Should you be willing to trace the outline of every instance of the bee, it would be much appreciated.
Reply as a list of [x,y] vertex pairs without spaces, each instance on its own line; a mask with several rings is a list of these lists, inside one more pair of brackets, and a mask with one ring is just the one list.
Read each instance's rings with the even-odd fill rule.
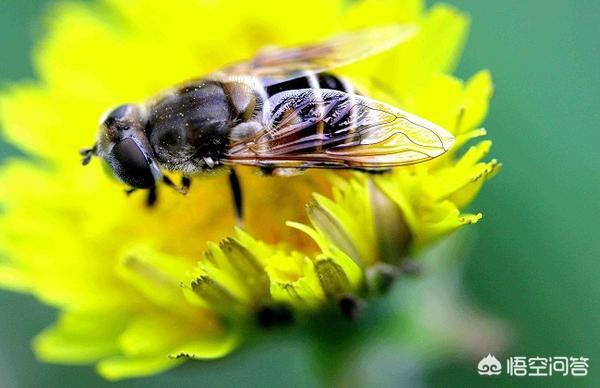
[[[317,43],[288,48],[274,48],[259,52],[253,59],[231,65],[199,79],[189,81],[168,90],[142,104],[125,104],[113,109],[101,119],[99,131],[95,145],[81,151],[84,166],[95,155],[107,162],[118,179],[131,187],[130,192],[139,189],[149,189],[148,205],[156,201],[156,184],[161,182],[183,193],[189,188],[192,176],[226,168],[230,170],[230,182],[238,220],[242,219],[242,196],[240,183],[233,166],[257,166],[264,174],[284,176],[301,172],[309,168],[352,169],[374,172],[398,166],[428,161],[446,152],[453,144],[454,138],[448,131],[415,115],[358,93],[350,81],[332,74],[332,70],[392,48],[409,39],[415,31],[411,26],[389,25],[354,31]],[[183,176],[181,185],[177,185],[161,171],[179,172]]]

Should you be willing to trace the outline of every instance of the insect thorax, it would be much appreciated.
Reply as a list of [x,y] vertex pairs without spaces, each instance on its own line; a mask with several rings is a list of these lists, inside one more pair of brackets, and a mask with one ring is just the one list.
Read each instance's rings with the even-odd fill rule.
[[149,105],[149,118],[146,132],[160,166],[168,170],[177,171],[191,174],[216,167],[229,144],[229,136],[232,128],[239,123],[242,113],[232,102],[230,89],[236,86],[228,85],[214,81],[201,80],[188,83],[165,94]]

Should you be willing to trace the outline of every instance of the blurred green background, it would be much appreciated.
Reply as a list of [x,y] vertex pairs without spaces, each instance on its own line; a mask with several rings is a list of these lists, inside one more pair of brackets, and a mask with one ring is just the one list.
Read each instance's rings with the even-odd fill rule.
[[[496,91],[486,125],[494,142],[493,155],[504,163],[504,169],[484,190],[472,208],[485,212],[485,219],[475,228],[477,235],[476,246],[468,258],[463,279],[466,296],[481,309],[510,323],[515,333],[513,346],[505,355],[550,356],[585,356],[590,358],[590,375],[584,379],[548,378],[481,378],[475,373],[476,365],[450,361],[432,368],[424,383],[433,386],[459,386],[488,383],[510,386],[518,383],[551,386],[600,386],[600,380],[600,206],[599,145],[600,101],[600,1],[517,0],[447,0],[473,16],[471,34],[457,74],[464,78],[483,68],[489,68],[494,76]],[[0,387],[59,386],[110,386],[87,367],[65,367],[37,363],[27,344],[36,333],[53,321],[55,313],[30,297],[0,291]],[[157,378],[129,381],[111,386],[157,386],[179,383],[210,386],[249,385],[314,385],[318,380],[306,371],[307,354],[294,340],[283,337],[277,349],[264,345],[237,353],[219,362],[184,367]],[[32,43],[41,33],[39,23],[49,0],[0,0],[0,81],[4,83],[33,76],[28,54]],[[395,385],[393,374],[409,366],[387,360],[370,372],[381,376],[372,380]],[[14,151],[0,141],[0,154],[3,158]]]

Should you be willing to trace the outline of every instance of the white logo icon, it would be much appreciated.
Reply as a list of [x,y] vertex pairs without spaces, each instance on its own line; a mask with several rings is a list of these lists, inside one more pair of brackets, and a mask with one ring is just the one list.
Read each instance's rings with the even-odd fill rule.
[[481,360],[478,364],[478,373],[481,375],[487,375],[489,376],[494,375],[498,375],[501,373],[502,367],[501,363],[493,355],[489,354]]

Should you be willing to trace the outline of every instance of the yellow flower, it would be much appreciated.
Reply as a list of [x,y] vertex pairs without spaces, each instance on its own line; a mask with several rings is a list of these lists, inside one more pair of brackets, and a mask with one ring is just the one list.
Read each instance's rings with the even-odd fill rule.
[[[168,2],[107,0],[92,4],[65,3],[54,7],[47,35],[33,53],[38,80],[13,85],[1,94],[0,116],[6,139],[31,157],[9,160],[0,169],[0,285],[31,294],[62,311],[58,322],[34,339],[36,354],[44,361],[66,363],[96,363],[99,373],[110,379],[152,374],[174,367],[187,358],[210,359],[224,356],[241,343],[255,322],[266,326],[297,320],[332,307],[353,316],[361,298],[377,294],[409,254],[416,255],[422,247],[464,225],[479,221],[481,215],[460,214],[499,164],[480,161],[490,149],[490,141],[482,141],[458,155],[461,146],[486,132],[476,128],[485,117],[492,88],[490,75],[483,70],[465,83],[449,75],[460,53],[468,27],[468,17],[449,6],[439,5],[425,11],[421,0],[356,2],[308,0],[292,9],[272,0],[261,3],[173,0]],[[241,169],[247,207],[245,231],[236,230],[225,176],[197,178],[187,197],[163,189],[156,209],[148,210],[141,196],[125,197],[119,184],[96,163],[81,169],[76,151],[94,139],[97,119],[106,108],[127,101],[140,101],[164,88],[251,55],[266,44],[288,45],[315,40],[357,27],[391,23],[413,23],[420,28],[414,38],[396,49],[345,69],[371,95],[391,102],[453,131],[458,141],[452,152],[436,160],[376,177],[315,171],[287,179],[258,177],[251,170]]]

